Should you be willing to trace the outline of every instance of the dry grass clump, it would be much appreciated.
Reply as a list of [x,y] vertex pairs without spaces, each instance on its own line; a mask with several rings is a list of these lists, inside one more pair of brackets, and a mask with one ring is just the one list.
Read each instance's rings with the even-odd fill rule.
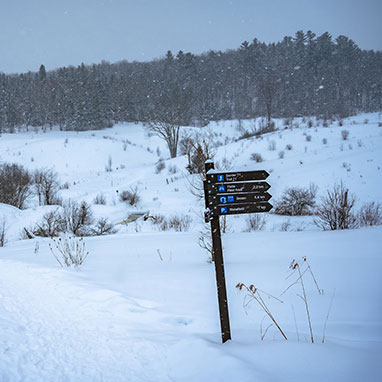
[[49,247],[53,255],[62,268],[72,266],[77,267],[82,265],[89,254],[85,249],[85,243],[83,239],[84,238],[69,237],[65,238],[53,239],[52,238],[53,244],[49,243]]

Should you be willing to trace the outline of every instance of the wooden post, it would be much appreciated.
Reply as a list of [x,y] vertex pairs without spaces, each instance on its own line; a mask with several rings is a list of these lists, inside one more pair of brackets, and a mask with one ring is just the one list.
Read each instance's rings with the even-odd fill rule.
[[[215,267],[218,301],[219,307],[221,331],[223,343],[231,339],[230,323],[229,320],[228,305],[226,287],[224,266],[222,248],[219,216],[215,216],[210,219],[211,228],[213,259]],[[208,160],[205,164],[205,168],[206,174],[210,169],[214,169],[214,163]],[[208,201],[207,180],[204,184],[206,208],[208,205]]]

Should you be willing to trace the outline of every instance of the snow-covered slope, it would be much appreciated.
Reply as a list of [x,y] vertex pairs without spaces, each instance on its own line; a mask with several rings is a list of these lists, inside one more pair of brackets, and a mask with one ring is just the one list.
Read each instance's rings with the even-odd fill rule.
[[[199,232],[205,224],[202,219],[203,201],[195,198],[190,191],[190,182],[197,181],[186,174],[186,157],[165,160],[166,168],[158,174],[155,167],[159,157],[168,158],[164,142],[155,137],[149,137],[140,124],[122,124],[108,130],[77,133],[56,131],[20,133],[0,136],[0,161],[20,163],[29,169],[54,168],[68,188],[60,190],[60,197],[90,202],[97,217],[105,216],[115,223],[125,219],[129,213],[149,211],[154,214],[191,216],[192,223],[188,232],[161,231],[149,220],[140,219],[126,226],[117,224],[119,232],[111,236],[85,238],[88,257],[81,269],[61,269],[49,248],[50,239],[20,240],[20,230],[39,220],[45,212],[55,207],[39,207],[33,199],[24,211],[0,203],[0,219],[6,219],[8,244],[0,250],[0,381],[323,381],[376,381],[382,377],[379,359],[382,350],[381,227],[323,233],[313,225],[311,217],[291,218],[291,230],[304,227],[303,231],[280,232],[279,227],[287,218],[273,215],[267,216],[266,230],[262,232],[245,232],[246,216],[229,216],[227,233],[223,235],[224,256],[233,341],[221,345],[214,268],[207,260],[208,256],[198,245]],[[207,132],[219,143],[215,160],[232,169],[264,169],[270,172],[271,195],[277,199],[287,187],[317,185],[322,196],[335,182],[342,180],[357,197],[357,206],[368,201],[382,202],[382,129],[378,113],[346,119],[341,127],[337,122],[325,127],[316,122],[308,129],[307,121],[295,120],[293,129],[284,129],[282,121],[277,121],[279,130],[263,137],[238,140],[237,120],[214,123],[203,129],[189,128],[201,134]],[[307,257],[323,295],[319,293],[311,277],[305,277],[315,343],[309,343],[310,335],[304,303],[297,295],[303,293],[295,285],[279,296],[295,280],[288,267],[292,259]],[[284,340],[274,326],[270,326],[262,342],[260,338],[270,323],[255,301],[243,307],[245,293],[234,287],[240,282],[251,284],[283,301],[262,294],[278,323],[286,333],[288,341]],[[136,185],[142,198],[137,207],[129,207],[118,199],[118,193]],[[100,192],[106,196],[107,205],[94,205],[93,200]],[[252,153],[260,153],[264,161],[258,164],[250,159]],[[343,140],[341,130],[349,130],[348,140]],[[253,121],[242,121],[243,128],[249,128]],[[110,157],[113,171],[105,172]],[[325,343],[321,344],[326,318]]]

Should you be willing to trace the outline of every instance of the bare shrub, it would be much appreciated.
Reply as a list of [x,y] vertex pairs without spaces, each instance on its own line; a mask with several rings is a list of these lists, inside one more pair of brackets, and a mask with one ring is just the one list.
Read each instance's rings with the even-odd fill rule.
[[68,237],[66,238],[52,239],[53,245],[49,242],[49,248],[59,264],[63,267],[70,267],[72,266],[77,267],[82,265],[89,254],[85,249],[85,243],[83,238]]
[[291,144],[287,144],[285,148],[286,148],[286,150],[290,151],[294,148],[293,147]]
[[207,225],[203,225],[201,230],[199,232],[198,243],[200,247],[206,251],[209,256],[208,260],[211,264],[214,260],[214,256],[212,242],[211,232],[208,226]]
[[349,191],[341,181],[339,184],[335,184],[331,190],[327,190],[327,195],[321,198],[321,204],[316,211],[317,219],[314,219],[314,223],[320,228],[324,230],[338,230],[354,228],[357,226],[357,217],[352,212],[356,199],[353,194],[349,194]]
[[276,141],[272,140],[271,139],[268,143],[268,150],[271,151],[275,151],[276,149]]
[[248,216],[246,220],[247,226],[246,232],[255,231],[259,231],[264,229],[267,221],[265,216],[261,216],[260,214],[255,214]]
[[307,142],[311,142],[312,138],[312,136],[310,135],[306,135],[306,140]]
[[344,129],[344,130],[341,131],[341,136],[344,141],[348,139],[350,133],[349,132],[349,131]]
[[65,219],[60,212],[58,208],[45,214],[40,222],[36,223],[32,230],[33,235],[43,237],[55,237],[66,230],[66,223]]
[[0,247],[4,247],[7,241],[6,238],[7,228],[7,223],[5,217],[2,217],[0,220]]
[[324,138],[323,137],[322,142],[325,146],[327,144],[327,140],[328,139]]
[[28,171],[21,165],[5,163],[0,166],[0,203],[9,204],[21,209],[23,208],[26,201],[32,194],[32,177]]
[[238,140],[247,139],[253,137],[259,137],[262,135],[275,131],[275,123],[271,120],[268,124],[265,119],[261,119],[258,124],[258,126],[256,126],[256,121],[254,121],[252,126],[248,129],[241,128],[243,129],[239,130],[241,131],[241,135],[239,136]]
[[279,152],[278,155],[279,159],[283,159],[285,155],[285,153],[283,150]]
[[128,190],[122,191],[120,194],[120,200],[126,202],[130,205],[133,206],[137,205],[140,200],[141,199],[139,194],[138,187],[133,187],[135,188],[131,188]]
[[99,194],[94,198],[93,203],[99,205],[106,205],[106,198],[104,194],[101,193]]
[[358,217],[360,226],[371,226],[382,225],[382,205],[379,203],[374,202],[370,202],[365,204],[361,207],[361,208],[358,214]]
[[61,200],[57,197],[57,193],[61,187],[58,178],[58,174],[52,169],[43,169],[35,171],[33,177],[34,185],[39,202],[39,205],[48,205],[61,204]]
[[146,220],[150,218],[153,224],[158,226],[162,224],[162,223],[165,219],[165,216],[163,215],[158,214],[156,215],[150,216],[146,216],[145,215],[144,220]]
[[188,133],[184,133],[179,143],[180,154],[182,155],[186,155],[188,160],[188,163],[190,163],[191,159],[191,154],[193,149],[194,143],[195,143],[193,138]]
[[112,172],[112,158],[110,155],[108,158],[107,164],[105,166],[105,171],[108,172]]
[[166,167],[164,160],[162,158],[160,159],[159,159],[155,167],[155,173],[158,174]]
[[91,234],[91,226],[94,220],[92,211],[90,206],[84,201],[79,203],[69,200],[63,205],[64,211],[64,217],[66,224],[67,230],[71,232],[77,236],[85,236]]
[[173,229],[178,232],[183,232],[188,231],[192,220],[191,219],[188,215],[174,215],[169,218],[168,223],[168,228]]
[[162,215],[157,215],[153,217],[152,218],[153,224],[156,224],[161,231],[166,231],[168,230],[173,229],[178,232],[183,232],[188,231],[192,220],[191,219],[188,215],[175,215],[171,216],[168,218],[166,218]]
[[255,161],[257,163],[263,162],[263,159],[260,153],[252,153],[250,159]]
[[108,219],[104,218],[100,218],[96,223],[91,229],[91,234],[97,236],[112,234],[116,233],[117,231],[112,223],[109,222]]
[[257,136],[272,132],[273,132],[276,130],[274,121],[266,121],[263,117],[259,122],[258,128],[255,131],[255,136]]
[[309,188],[295,187],[287,188],[284,192],[280,199],[276,201],[274,209],[274,213],[281,215],[293,216],[312,215],[315,204],[315,200],[317,192],[317,187],[312,183]]
[[280,231],[283,232],[287,232],[291,230],[291,223],[290,219],[287,219],[287,220],[283,222],[280,226]]
[[178,171],[178,169],[176,165],[170,165],[168,168],[168,172],[171,174],[176,174]]

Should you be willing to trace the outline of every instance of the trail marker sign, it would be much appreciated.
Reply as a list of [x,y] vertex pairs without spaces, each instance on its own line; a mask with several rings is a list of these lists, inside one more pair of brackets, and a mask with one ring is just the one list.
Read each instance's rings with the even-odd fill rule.
[[219,216],[237,214],[269,212],[273,207],[268,201],[273,197],[267,192],[271,186],[263,180],[268,179],[269,173],[264,170],[254,171],[226,172],[225,173],[214,171],[214,164],[211,160],[205,162],[206,179],[204,183],[205,207],[205,222],[211,224],[212,246],[212,252],[215,268],[222,340],[223,343],[231,339],[227,297],[220,227]]
[[267,192],[262,193],[258,192],[253,193],[241,193],[229,194],[209,195],[209,199],[208,203],[209,209],[211,206],[215,206],[219,204],[236,203],[243,203],[262,202],[266,202],[270,200],[272,196]]
[[269,173],[263,170],[258,171],[252,171],[230,172],[223,173],[213,172],[209,172],[206,177],[207,182],[212,183],[236,182],[242,181],[257,180],[265,180],[269,175]]
[[252,181],[244,182],[228,183],[214,184],[208,183],[207,179],[207,185],[208,193],[211,195],[223,193],[249,192],[264,192],[268,190],[271,186],[266,182],[262,181],[258,182]]
[[269,212],[273,206],[267,202],[261,202],[263,203],[258,203],[236,204],[228,204],[224,205],[220,204],[216,206],[214,206],[210,212],[210,214],[217,215],[230,215],[235,214],[256,213]]

